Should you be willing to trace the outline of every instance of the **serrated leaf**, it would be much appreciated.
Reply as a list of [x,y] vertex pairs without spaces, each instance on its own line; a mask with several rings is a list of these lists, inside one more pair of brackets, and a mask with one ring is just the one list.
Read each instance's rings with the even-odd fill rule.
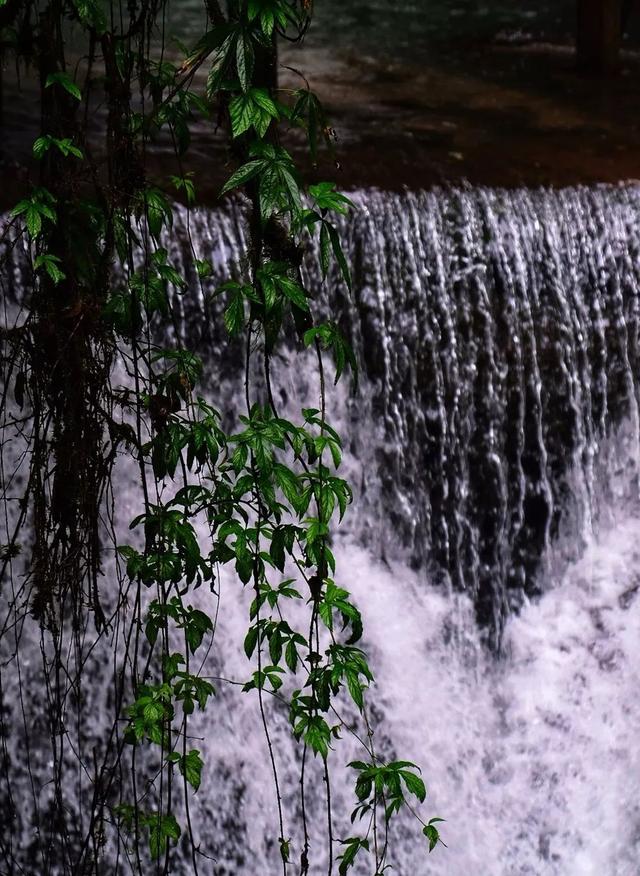
[[265,89],[253,88],[251,91],[251,97],[254,102],[274,118],[278,119],[278,111],[276,105],[268,93]]
[[274,476],[277,484],[294,510],[298,510],[300,499],[300,482],[297,475],[285,466],[279,463],[275,463],[273,470]]
[[346,676],[348,689],[352,699],[360,711],[362,711],[364,703],[362,687],[359,681],[357,673],[347,669]]
[[277,210],[281,191],[281,186],[280,177],[277,168],[272,165],[267,165],[263,174],[260,180],[259,192],[260,206],[260,211],[263,219],[267,219]]
[[41,136],[36,139],[33,144],[32,150],[35,157],[39,159],[47,152],[50,147],[51,143],[51,139],[46,136]]
[[303,209],[299,186],[292,173],[285,167],[281,167],[281,173],[282,179],[288,192],[289,196],[294,212],[301,213]]
[[424,802],[426,795],[426,789],[423,780],[418,776],[411,772],[405,770],[401,770],[400,773],[409,792],[416,796],[420,802]]
[[230,303],[224,313],[224,319],[225,325],[230,335],[234,335],[240,332],[244,326],[245,314],[243,300],[241,294],[235,294],[232,298]]
[[30,204],[25,212],[25,221],[30,235],[33,239],[39,234],[42,228],[42,220],[40,212],[34,204]]
[[240,33],[237,38],[236,51],[236,62],[238,77],[243,91],[248,91],[253,74],[254,58],[254,52],[251,40],[246,34]]
[[255,112],[253,102],[250,94],[241,94],[234,98],[229,105],[229,110],[232,127],[233,136],[237,137],[246,132],[253,125]]
[[179,762],[179,767],[180,771],[186,780],[193,788],[197,792],[201,783],[201,776],[203,764],[199,751],[194,749],[189,751]]
[[294,304],[303,311],[308,311],[310,310],[305,291],[299,283],[287,277],[282,276],[278,278],[278,283],[284,295]]
[[221,196],[234,189],[243,185],[258,175],[265,165],[264,159],[257,159],[248,162],[237,170],[227,181],[220,192]]

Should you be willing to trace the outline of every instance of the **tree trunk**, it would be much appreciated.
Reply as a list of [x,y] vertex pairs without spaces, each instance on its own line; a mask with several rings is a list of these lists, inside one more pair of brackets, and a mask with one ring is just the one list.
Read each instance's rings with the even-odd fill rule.
[[595,75],[607,75],[615,72],[618,66],[621,37],[622,0],[578,0],[577,45],[577,59],[579,68],[585,73]]

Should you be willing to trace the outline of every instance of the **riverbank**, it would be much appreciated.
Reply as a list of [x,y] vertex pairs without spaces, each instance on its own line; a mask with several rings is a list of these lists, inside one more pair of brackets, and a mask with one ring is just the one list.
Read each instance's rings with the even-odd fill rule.
[[[584,78],[576,72],[573,47],[567,42],[543,42],[514,31],[428,53],[422,61],[375,57],[346,48],[330,51],[325,48],[303,50],[312,85],[325,103],[336,132],[339,169],[326,157],[316,169],[308,161],[300,131],[291,131],[285,144],[294,153],[308,179],[336,178],[344,189],[375,187],[391,190],[463,184],[514,187],[560,186],[640,179],[640,52],[627,50],[618,76],[602,80]],[[19,90],[9,75],[5,80],[2,144],[0,148],[0,206],[6,208],[27,189],[35,171],[28,152],[39,122],[34,91],[24,79]],[[196,172],[198,201],[211,204],[234,165],[228,152],[224,135],[210,123],[195,125],[192,145],[182,170]],[[162,185],[170,174],[179,172],[168,137],[161,137],[151,148],[149,166],[154,180]],[[282,53],[281,87],[286,90],[299,87],[300,81],[288,67],[298,67],[298,50],[287,47]],[[96,131],[98,135],[102,117],[96,113]]]

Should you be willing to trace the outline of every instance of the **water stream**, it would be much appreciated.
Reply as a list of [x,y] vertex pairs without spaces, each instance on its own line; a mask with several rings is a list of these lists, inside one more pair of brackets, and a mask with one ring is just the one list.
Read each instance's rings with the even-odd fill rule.
[[[341,229],[355,278],[351,298],[334,273],[320,311],[329,299],[360,360],[363,378],[357,395],[340,386],[330,397],[333,420],[348,440],[345,465],[357,498],[335,547],[342,581],[355,595],[365,617],[366,642],[377,677],[375,716],[381,751],[410,758],[424,765],[429,814],[443,816],[447,846],[430,855],[409,822],[397,826],[392,860],[400,876],[636,876],[640,869],[640,710],[637,644],[640,631],[639,372],[640,338],[640,187],[622,186],[556,191],[458,190],[398,195],[370,192],[356,194],[357,212]],[[202,730],[207,768],[192,814],[215,876],[278,873],[276,814],[266,750],[259,731],[256,701],[233,688],[223,691]],[[190,291],[178,301],[178,332],[206,359],[207,393],[225,413],[233,409],[238,391],[238,356],[224,338],[208,298],[192,276]],[[217,278],[241,271],[244,241],[242,205],[234,204],[219,212],[180,213],[168,247],[188,275],[191,249],[215,261]],[[219,647],[237,653],[223,664],[213,655],[215,674],[244,678],[248,668],[240,648],[250,596],[231,578],[223,580]],[[296,351],[293,336],[274,364],[282,409],[291,413],[318,396],[313,357]],[[294,776],[301,752],[287,740],[286,715],[275,703],[268,710],[280,746],[282,774]],[[133,515],[140,500],[122,460],[117,507],[123,523]],[[14,728],[9,768],[18,786],[27,789],[16,708],[8,705]],[[287,825],[299,854],[300,815],[297,788],[285,782]],[[12,822],[26,856],[31,838],[28,792]],[[334,796],[337,821],[352,805],[348,783],[336,768]],[[311,811],[322,836],[321,778],[311,773]],[[95,657],[96,689],[108,698],[109,669]],[[39,792],[46,798],[47,761],[44,753],[35,773]],[[11,295],[20,298],[21,270],[17,262],[10,278]],[[353,741],[339,749],[338,765],[356,753]],[[38,697],[25,704],[27,720],[37,721]],[[306,266],[308,288],[320,290],[319,278]],[[5,666],[5,707],[14,680]],[[97,737],[101,715],[99,702],[93,709]],[[187,857],[175,872],[191,873]]]

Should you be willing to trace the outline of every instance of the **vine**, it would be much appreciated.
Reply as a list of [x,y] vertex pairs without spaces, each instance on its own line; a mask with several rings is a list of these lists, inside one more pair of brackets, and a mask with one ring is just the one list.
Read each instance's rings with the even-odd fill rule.
[[[0,23],[6,44],[19,54],[26,29],[32,34],[43,108],[43,128],[32,149],[40,168],[38,184],[14,207],[8,235],[27,239],[33,287],[26,314],[4,331],[3,377],[13,385],[16,410],[3,400],[4,429],[18,431],[30,449],[29,476],[2,559],[12,582],[23,579],[6,604],[16,616],[27,603],[40,622],[54,768],[54,835],[37,850],[44,864],[59,863],[63,872],[98,873],[111,828],[131,873],[148,873],[147,854],[159,874],[172,871],[172,847],[186,836],[194,874],[207,857],[196,837],[189,802],[203,781],[203,752],[191,745],[189,727],[193,712],[211,709],[218,691],[203,669],[216,637],[220,568],[228,565],[253,595],[243,647],[252,667],[241,690],[256,697],[273,777],[282,872],[308,873],[316,857],[342,876],[369,852],[375,876],[389,870],[389,822],[403,809],[416,816],[431,851],[440,841],[437,817],[424,822],[414,806],[427,796],[418,766],[407,760],[384,762],[377,753],[365,699],[374,677],[362,647],[362,615],[341,583],[331,545],[331,521],[341,521],[353,496],[340,471],[343,442],[327,416],[326,355],[333,357],[336,384],[348,369],[357,380],[356,358],[334,321],[315,323],[299,265],[309,239],[317,237],[323,277],[335,259],[344,283],[351,289],[349,269],[334,221],[354,206],[330,181],[304,188],[291,155],[280,143],[283,125],[304,130],[314,162],[321,140],[332,150],[331,133],[322,105],[307,83],[294,92],[277,89],[276,38],[301,41],[311,22],[310,0],[231,0],[225,13],[215,0],[205,0],[209,26],[194,48],[176,63],[154,50],[152,38],[164,20],[165,4],[156,0],[103,5],[97,0],[53,0],[44,4],[0,2]],[[174,144],[180,172],[169,180],[190,206],[196,199],[196,181],[181,168],[195,114],[210,119],[213,109],[228,131],[237,166],[220,193],[243,192],[250,206],[251,244],[245,277],[221,283],[212,295],[225,297],[224,322],[230,336],[245,337],[245,409],[234,432],[225,431],[221,414],[198,393],[204,363],[188,349],[158,343],[160,325],[174,320],[173,303],[188,287],[163,245],[173,225],[173,206],[164,191],[146,178],[145,161],[149,140],[165,128]],[[91,652],[85,641],[88,616],[114,653],[114,708],[100,760],[77,753],[91,779],[86,822],[76,829],[66,816],[61,783],[69,748],[64,720],[70,690],[78,693]],[[144,508],[131,522],[132,544],[116,547],[125,571],[116,599],[101,595],[103,508],[113,508],[112,465],[124,452],[136,459]],[[270,362],[290,320],[301,346],[315,352],[320,382],[318,406],[303,409],[297,423],[281,417],[275,405]],[[290,834],[266,702],[271,696],[287,706],[292,735],[301,747],[301,839]],[[353,763],[356,803],[351,820],[364,826],[357,836],[336,833],[331,800],[330,756],[342,731],[353,734],[365,753]],[[307,819],[305,768],[311,756],[322,762],[327,814],[327,852],[312,847]],[[107,108],[104,155],[91,143],[87,121],[101,81]],[[64,51],[67,25],[81,32],[87,51],[70,65]],[[366,729],[360,736],[337,710],[343,693],[351,700]],[[33,554],[23,570],[18,565],[20,534],[28,523],[34,531]],[[194,268],[206,286],[214,268],[192,248]],[[128,384],[112,386],[113,364],[120,360],[128,370]],[[196,71],[208,67],[205,95],[194,89]],[[263,377],[263,393],[251,382],[257,357]],[[8,845],[1,852],[20,867],[15,853]]]

